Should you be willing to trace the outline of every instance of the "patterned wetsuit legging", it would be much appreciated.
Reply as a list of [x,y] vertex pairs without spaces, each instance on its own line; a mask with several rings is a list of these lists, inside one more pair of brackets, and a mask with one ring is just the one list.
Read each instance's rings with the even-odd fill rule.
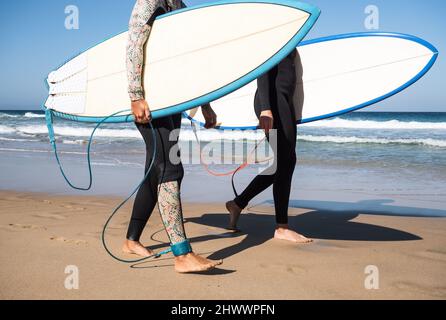
[[[154,164],[149,176],[138,192],[135,199],[134,206],[127,234],[127,239],[134,241],[139,241],[142,233],[157,203],[158,203],[160,213],[171,243],[172,244],[180,243],[186,240],[183,222],[183,217],[180,196],[180,187],[184,174],[183,166],[179,158],[178,137],[181,124],[181,114],[153,120],[152,123],[153,127],[156,132],[156,151]],[[142,136],[146,145],[146,173],[152,160],[153,154],[153,135],[149,125],[138,124],[136,125]],[[170,157],[175,154],[177,157]]]
[[[257,115],[260,115],[261,107],[258,94],[262,94],[262,90],[269,90],[269,104],[274,117],[274,130],[270,134],[269,139],[272,143],[272,147],[275,153],[275,162],[273,166],[257,177],[253,180],[240,196],[235,199],[236,204],[241,208],[246,208],[248,204],[252,199],[272,185],[275,206],[276,220],[278,224],[288,224],[288,209],[292,179],[296,163],[296,143],[297,135],[296,118],[293,103],[293,97],[296,81],[296,76],[294,62],[295,52],[282,61],[279,65],[263,76],[265,81],[259,81],[259,86],[255,104]],[[265,88],[260,85],[266,81],[268,84]],[[274,141],[277,141],[277,146],[274,146]]]

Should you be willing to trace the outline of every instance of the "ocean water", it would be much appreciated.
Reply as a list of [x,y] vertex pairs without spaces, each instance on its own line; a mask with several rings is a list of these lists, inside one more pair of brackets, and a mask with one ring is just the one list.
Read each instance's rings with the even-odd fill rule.
[[[358,112],[331,119],[298,126],[298,164],[293,185],[292,199],[325,199],[341,192],[335,199],[343,198],[345,202],[369,200],[379,198],[386,200],[409,199],[417,201],[419,207],[446,208],[446,113],[380,113]],[[51,192],[55,191],[68,192],[60,176],[49,145],[44,113],[38,111],[20,112],[0,111],[0,189],[23,189],[29,191]],[[122,174],[119,179],[129,182],[117,184],[108,182],[101,185],[99,193],[126,194],[140,177],[145,158],[145,148],[139,133],[132,124],[105,125],[97,133],[92,150],[93,169],[109,179]],[[228,178],[215,178],[201,166],[194,145],[195,137],[189,122],[184,118],[180,139],[180,144],[187,177],[196,183],[183,194],[191,200],[206,193],[205,199],[211,201],[220,201],[232,195]],[[83,182],[86,178],[85,155],[87,141],[94,125],[55,119],[55,130],[62,160],[73,178]],[[219,139],[233,141],[234,149],[249,153],[264,136],[261,131],[236,131],[200,130],[198,134],[202,147]],[[261,170],[261,165],[251,165],[236,179],[240,188]],[[236,169],[237,163],[211,167],[215,171],[221,173]],[[204,192],[205,187],[214,188],[212,194]],[[125,179],[123,172],[131,172],[131,178]],[[236,152],[234,157],[241,161],[243,157]],[[48,182],[44,176],[51,176],[54,181]],[[358,194],[368,195],[359,199]],[[53,183],[58,186],[51,189]]]
[[[444,168],[446,164],[446,113],[378,113],[358,112],[327,120],[298,126],[298,148],[299,160],[303,162],[310,161],[314,163],[348,163],[352,165],[371,164],[386,166],[415,166]],[[2,111],[0,115],[0,152],[10,151],[37,153],[48,151],[47,129],[43,112],[36,111],[28,112]],[[106,125],[97,131],[94,150],[97,155],[106,154],[142,154],[140,134],[131,123],[130,124]],[[58,142],[62,147],[63,152],[82,153],[94,126],[90,124],[83,124],[57,119],[55,125],[55,129]],[[263,139],[264,135],[259,131],[236,131],[200,130],[199,139],[204,143],[223,139],[245,144]],[[188,120],[184,119],[180,140],[184,150],[189,142],[196,140]]]

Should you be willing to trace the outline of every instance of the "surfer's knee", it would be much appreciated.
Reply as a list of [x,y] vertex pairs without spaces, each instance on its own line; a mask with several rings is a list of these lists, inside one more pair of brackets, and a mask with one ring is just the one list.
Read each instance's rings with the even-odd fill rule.
[[284,152],[277,157],[277,166],[283,168],[293,168],[296,166],[297,162],[297,156],[295,150],[289,150],[289,152]]
[[292,154],[287,155],[287,157],[281,161],[278,162],[277,172],[281,177],[286,176],[292,175],[295,169],[297,162],[297,157],[295,153],[290,153]]
[[184,177],[184,169],[181,163],[177,165],[168,165],[165,163],[161,164],[160,164],[158,168],[158,172],[160,172],[159,181],[161,183],[176,181],[177,181],[181,184],[182,181]]

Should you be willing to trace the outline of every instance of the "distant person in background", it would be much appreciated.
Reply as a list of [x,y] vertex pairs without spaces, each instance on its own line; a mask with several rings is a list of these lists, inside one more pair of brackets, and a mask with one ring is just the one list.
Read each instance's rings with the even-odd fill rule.
[[[150,256],[155,253],[140,243],[140,237],[157,203],[167,233],[171,244],[172,251],[175,256],[175,270],[184,273],[210,270],[223,262],[210,260],[193,253],[190,243],[185,234],[180,193],[180,188],[184,173],[182,163],[174,164],[169,157],[171,150],[178,150],[178,138],[174,141],[170,140],[171,131],[180,129],[182,115],[178,114],[158,119],[152,121],[150,109],[145,97],[145,92],[151,88],[143,88],[142,81],[144,58],[144,46],[148,40],[153,22],[157,16],[167,12],[186,7],[180,0],[138,0],[133,10],[129,26],[129,38],[127,50],[127,66],[130,98],[136,125],[146,143],[146,172],[154,156],[154,165],[148,178],[137,193],[125,243],[123,247],[124,252],[138,255],[144,257]],[[206,128],[213,128],[216,124],[216,116],[209,104],[201,108],[206,121]],[[156,154],[153,156],[153,136],[149,123],[150,121],[156,133]],[[172,82],[171,86],[174,91],[177,84]],[[164,37],[170,37],[167,33]]]
[[[297,160],[296,152],[297,134],[297,120],[300,116],[295,105],[295,93],[297,81],[301,81],[302,73],[302,68],[297,50],[295,50],[275,67],[258,79],[258,89],[255,99],[255,109],[259,122],[259,127],[264,130],[268,139],[272,145],[275,155],[274,164],[260,175],[256,177],[242,193],[232,201],[227,202],[226,206],[230,214],[229,228],[237,231],[237,224],[242,210],[246,208],[251,200],[271,186],[273,186],[276,222],[277,223],[274,238],[299,243],[308,243],[313,241],[290,229],[288,225],[288,210],[292,179]],[[304,102],[301,96],[296,100]]]

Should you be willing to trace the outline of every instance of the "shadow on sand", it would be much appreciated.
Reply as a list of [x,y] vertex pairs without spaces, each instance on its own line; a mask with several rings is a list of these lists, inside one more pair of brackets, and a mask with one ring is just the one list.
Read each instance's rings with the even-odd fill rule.
[[[346,208],[343,212],[316,209],[322,204],[319,202],[305,201],[290,201],[290,207],[310,209],[312,211],[299,215],[290,217],[289,221],[290,227],[313,239],[320,240],[365,241],[383,242],[406,241],[414,241],[423,240],[420,236],[393,228],[352,221],[362,214],[388,216],[411,217],[427,217],[434,218],[446,216],[446,211],[440,210],[387,206],[393,200],[377,200],[373,201],[362,201],[354,204],[350,203],[327,202],[323,204],[335,208]],[[271,239],[273,234],[274,216],[263,213],[255,213],[252,209],[240,217],[239,228],[243,231],[239,233],[226,233],[219,235],[211,235],[195,237],[191,241],[205,241],[223,237],[238,237],[245,236],[239,243],[219,250],[210,255],[209,259],[223,259],[241,252],[247,249],[258,246]],[[200,217],[188,219],[189,222],[211,227],[225,227],[228,222],[228,213],[207,213]],[[388,213],[389,208],[397,210],[401,213]],[[273,201],[268,201],[263,204],[271,204]],[[370,208],[362,211],[360,207]]]
[[[388,216],[411,217],[427,217],[434,218],[446,216],[446,211],[440,210],[389,206],[392,200],[361,201],[356,203],[348,203],[292,200],[290,204],[290,208],[300,208],[313,210],[306,213],[290,217],[289,221],[290,227],[315,240],[366,241],[383,242],[406,241],[417,241],[423,239],[414,234],[392,228],[352,221],[362,214]],[[210,254],[207,258],[214,259],[224,259],[237,254],[245,250],[261,245],[272,238],[275,219],[273,215],[263,212],[256,213],[252,208],[247,213],[242,215],[239,224],[241,232],[235,233],[230,231],[217,234],[210,234],[191,238],[191,243],[200,242],[224,238],[243,238],[239,243],[223,248]],[[200,217],[188,218],[186,222],[215,228],[224,228],[228,222],[228,213],[205,213]],[[132,266],[134,268],[147,268],[158,267],[146,265],[155,261],[162,262],[162,258]],[[233,270],[227,270],[217,269],[208,275],[233,273]],[[317,209],[328,206],[334,208],[344,208],[343,212]],[[273,201],[266,201],[261,205],[271,205]],[[360,207],[368,209],[361,211]],[[401,213],[394,213],[395,209]]]

